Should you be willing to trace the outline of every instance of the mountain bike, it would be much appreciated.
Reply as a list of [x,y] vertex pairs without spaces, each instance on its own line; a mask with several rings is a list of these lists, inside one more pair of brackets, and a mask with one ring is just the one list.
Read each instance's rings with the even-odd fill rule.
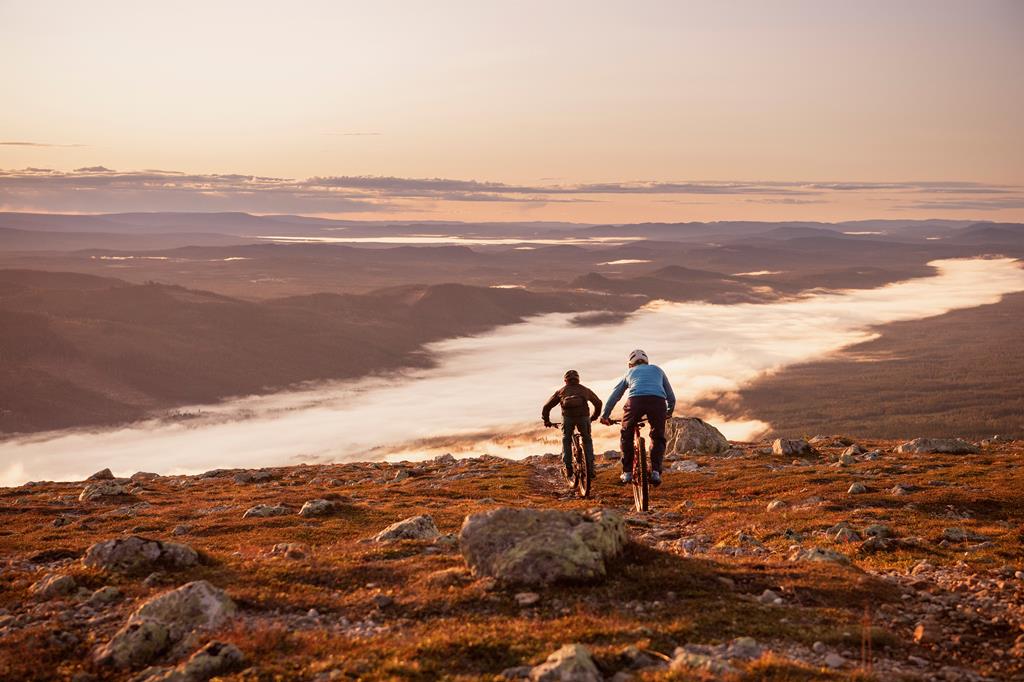
[[[648,459],[646,441],[642,434],[642,429],[646,424],[646,420],[640,419],[637,423],[634,432],[634,454],[631,474],[632,478],[631,484],[633,489],[635,509],[639,512],[649,511],[650,499],[650,473],[648,465]],[[621,424],[621,420],[611,420],[613,424]]]
[[[575,428],[572,434],[572,456],[573,474],[568,480],[569,483],[579,497],[584,499],[589,498],[591,483],[590,469],[586,460],[585,452],[582,443],[581,434]],[[553,423],[552,427],[561,427],[561,423]]]

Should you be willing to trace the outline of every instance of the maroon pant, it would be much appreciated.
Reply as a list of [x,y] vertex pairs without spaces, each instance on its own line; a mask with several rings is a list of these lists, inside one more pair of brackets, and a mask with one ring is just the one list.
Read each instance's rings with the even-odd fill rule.
[[623,417],[621,424],[620,443],[623,471],[632,472],[634,453],[634,435],[638,422],[645,417],[650,425],[651,448],[650,455],[652,470],[661,472],[663,458],[666,447],[665,427],[667,415],[667,403],[664,398],[656,396],[636,396],[626,400]]

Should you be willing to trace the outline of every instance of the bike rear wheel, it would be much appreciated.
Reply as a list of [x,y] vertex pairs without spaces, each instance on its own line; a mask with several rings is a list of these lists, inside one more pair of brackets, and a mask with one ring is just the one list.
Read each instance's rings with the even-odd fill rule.
[[645,438],[637,438],[633,463],[632,483],[634,496],[635,510],[641,512],[645,512],[649,510],[650,489]]
[[579,434],[574,434],[573,443],[574,487],[580,498],[588,498],[591,484],[590,472]]

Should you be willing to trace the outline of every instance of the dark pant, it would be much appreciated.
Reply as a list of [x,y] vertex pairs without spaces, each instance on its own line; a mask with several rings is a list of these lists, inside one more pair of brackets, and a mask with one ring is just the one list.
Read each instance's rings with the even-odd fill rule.
[[650,452],[651,466],[654,471],[661,472],[664,453],[666,448],[665,425],[667,417],[667,404],[665,399],[657,396],[637,396],[628,399],[625,404],[623,418],[621,423],[620,446],[622,453],[622,467],[624,472],[632,472],[634,453],[634,433],[641,418],[646,418],[650,426],[651,447]]
[[562,426],[563,438],[562,448],[563,460],[567,470],[572,470],[572,436],[574,429],[579,431],[589,472],[593,474],[594,466],[594,455],[591,431],[591,421],[589,415],[575,417],[563,415],[563,422]]

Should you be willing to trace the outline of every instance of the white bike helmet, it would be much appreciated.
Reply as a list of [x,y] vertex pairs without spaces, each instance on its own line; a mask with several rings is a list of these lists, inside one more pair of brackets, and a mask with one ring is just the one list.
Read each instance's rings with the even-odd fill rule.
[[648,357],[645,351],[640,349],[636,349],[631,352],[629,356],[628,362],[630,366],[638,364],[647,364],[649,361]]

